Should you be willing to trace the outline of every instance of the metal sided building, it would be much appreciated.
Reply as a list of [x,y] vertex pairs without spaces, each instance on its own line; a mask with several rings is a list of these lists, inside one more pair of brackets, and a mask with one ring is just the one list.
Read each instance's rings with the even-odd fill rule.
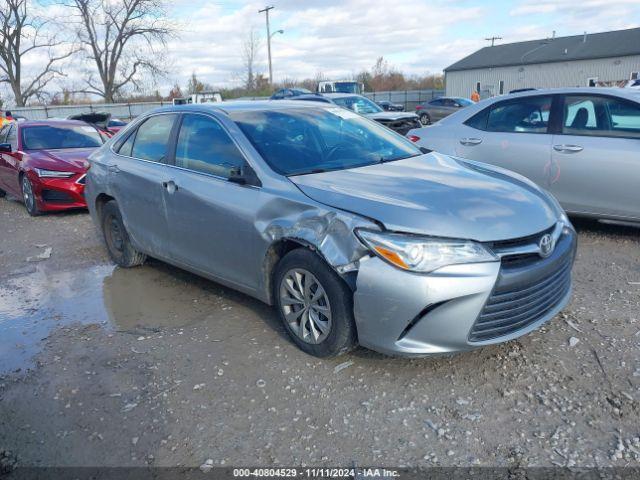
[[473,90],[477,90],[482,98],[508,93],[512,90],[527,88],[540,88],[623,85],[626,81],[640,77],[640,28],[563,37],[557,37],[485,47],[445,68],[446,96],[469,97]]

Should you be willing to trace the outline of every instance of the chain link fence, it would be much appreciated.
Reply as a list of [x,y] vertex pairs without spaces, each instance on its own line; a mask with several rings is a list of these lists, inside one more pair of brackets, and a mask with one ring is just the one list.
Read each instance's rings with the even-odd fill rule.
[[[130,120],[150,110],[163,106],[172,105],[172,101],[159,101],[159,102],[99,104],[44,106],[40,106],[13,108],[11,110],[14,116],[21,116],[31,120],[41,120],[53,118],[59,118],[64,119],[74,115],[91,112],[105,112],[110,113],[112,117],[124,120]],[[444,90],[415,90],[411,91],[393,91],[367,92],[363,94],[374,101],[387,101],[404,105],[406,111],[413,111],[418,104],[444,95]],[[268,97],[244,97],[243,100],[260,100]]]
[[405,111],[414,111],[417,105],[445,95],[445,90],[431,89],[428,90],[393,91],[364,92],[364,95],[375,102],[384,101],[388,101],[392,103],[404,105]]

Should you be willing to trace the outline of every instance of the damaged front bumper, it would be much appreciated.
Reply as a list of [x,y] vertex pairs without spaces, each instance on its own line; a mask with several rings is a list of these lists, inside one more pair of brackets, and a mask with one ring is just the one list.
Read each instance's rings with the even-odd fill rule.
[[370,257],[360,263],[354,297],[354,311],[360,345],[390,355],[419,356],[467,351],[481,346],[509,341],[535,329],[555,316],[569,302],[571,295],[571,271],[576,249],[576,235],[572,229],[561,236],[552,255],[547,258],[527,256],[518,261],[503,261],[448,266],[425,275],[404,271],[394,267],[377,257]]

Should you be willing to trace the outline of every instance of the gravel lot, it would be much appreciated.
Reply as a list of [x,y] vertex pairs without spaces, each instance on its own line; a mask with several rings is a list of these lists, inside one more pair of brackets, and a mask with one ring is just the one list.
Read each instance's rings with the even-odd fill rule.
[[86,212],[29,218],[21,204],[0,198],[0,453],[3,462],[20,465],[93,466],[197,466],[212,458],[214,465],[451,466],[640,466],[640,243],[638,230],[579,221],[579,251],[575,272],[575,291],[572,305],[545,327],[516,341],[456,356],[412,360],[386,357],[361,349],[340,359],[322,360],[307,356],[290,343],[270,308],[246,296],[153,260],[133,271],[111,266]]

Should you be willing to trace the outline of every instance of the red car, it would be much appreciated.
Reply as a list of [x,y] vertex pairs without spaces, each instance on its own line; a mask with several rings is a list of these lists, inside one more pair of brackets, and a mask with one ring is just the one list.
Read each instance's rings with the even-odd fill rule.
[[89,166],[87,158],[94,150],[103,144],[103,138],[95,127],[79,121],[59,120],[61,121],[34,121],[14,122],[3,127],[0,131],[0,197],[9,193],[23,200],[30,215],[37,215],[43,212],[64,210],[76,208],[86,208],[84,193],[85,176]]

